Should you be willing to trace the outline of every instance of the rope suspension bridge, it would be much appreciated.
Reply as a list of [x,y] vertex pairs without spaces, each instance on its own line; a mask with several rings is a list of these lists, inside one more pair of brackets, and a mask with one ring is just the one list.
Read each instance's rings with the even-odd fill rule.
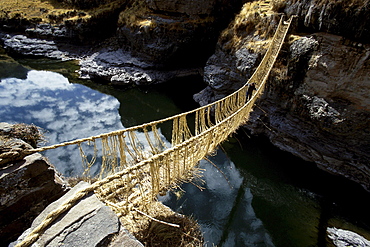
[[[84,176],[91,176],[91,169],[97,169],[97,181],[80,191],[58,208],[53,211],[25,238],[17,246],[29,246],[36,241],[43,232],[59,215],[68,210],[80,199],[90,192],[94,192],[100,199],[114,210],[118,216],[123,216],[135,210],[145,210],[145,206],[156,200],[157,196],[162,193],[182,182],[191,180],[198,162],[214,151],[218,145],[224,141],[243,124],[247,121],[255,101],[263,92],[267,79],[281,48],[290,26],[292,18],[284,22],[282,17],[268,49],[260,64],[246,84],[237,91],[222,99],[191,111],[180,114],[164,119],[100,135],[59,144],[30,150],[30,153],[40,152],[65,146],[76,145],[80,151],[85,172]],[[162,124],[172,125],[172,138],[171,143],[166,142],[160,132],[160,128]],[[247,95],[248,86],[253,83],[256,85],[256,91],[251,97]],[[101,165],[96,165],[98,157],[101,157]],[[146,137],[139,140],[138,133]],[[94,150],[89,155],[86,150]]]

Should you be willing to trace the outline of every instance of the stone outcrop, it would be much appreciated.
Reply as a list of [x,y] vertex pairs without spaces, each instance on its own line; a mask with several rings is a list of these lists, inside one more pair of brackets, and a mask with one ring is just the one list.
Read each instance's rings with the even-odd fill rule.
[[370,19],[368,12],[370,6],[370,2],[367,0],[350,0],[346,1],[340,0],[341,1],[326,0],[322,1],[308,0],[294,1],[296,0],[286,1],[285,9],[281,9],[288,15],[297,15],[299,19],[299,30],[308,32],[317,31],[325,32],[342,36],[358,42],[368,42],[370,39],[369,25]]
[[119,0],[91,1],[76,0],[67,0],[51,2],[49,1],[25,1],[21,2],[13,0],[0,2],[0,29],[9,32],[18,32],[27,33],[31,38],[48,39],[57,39],[69,43],[79,44],[84,43],[92,44],[102,40],[114,34],[119,12],[126,7],[126,4],[131,1]]
[[[0,123],[0,233],[1,241],[0,246],[6,246],[19,237],[17,241],[9,245],[14,246],[19,242],[34,228],[40,224],[47,214],[56,209],[66,200],[73,196],[75,192],[88,186],[87,182],[81,182],[71,190],[67,184],[50,163],[39,153],[29,154],[28,151],[37,145],[36,141],[41,139],[39,129],[33,125]],[[41,235],[36,244],[43,246],[100,246],[133,246],[142,247],[143,245],[121,227],[117,215],[97,198],[94,194],[90,193],[75,204],[73,208],[63,214]]]
[[[268,41],[271,37],[282,14],[297,16],[291,29],[292,33],[305,33],[305,35],[291,35],[284,46],[271,77],[265,94],[252,115],[248,127],[254,134],[266,134],[275,145],[304,159],[315,162],[319,167],[335,174],[340,174],[363,185],[366,189],[370,190],[369,167],[369,110],[367,93],[369,89],[369,0],[358,0],[344,1],[322,0],[257,1],[247,2],[228,28],[219,35],[220,31],[241,2],[220,0],[184,1],[177,0],[119,1],[107,0],[100,3],[91,0],[91,7],[100,5],[90,13],[86,10],[88,1],[66,0],[68,4],[82,9],[64,9],[55,13],[43,6],[39,11],[43,21],[33,18],[27,18],[23,13],[1,12],[0,21],[4,30],[16,29],[26,31],[31,36],[44,37],[73,37],[80,41],[91,38],[94,29],[99,30],[93,34],[99,36],[106,26],[111,30],[112,25],[100,25],[109,17],[109,24],[114,23],[115,38],[92,49],[83,56],[72,52],[61,56],[77,58],[81,61],[80,74],[82,78],[101,79],[115,85],[145,85],[162,82],[178,77],[200,73],[200,68],[209,57],[204,70],[204,80],[209,86],[193,98],[202,105],[212,102],[230,93],[245,83],[260,61],[267,48]],[[62,50],[57,43],[57,51],[47,39],[41,43],[40,54],[58,54]],[[11,36],[5,41],[10,50],[26,53],[34,49],[24,49],[11,43],[18,41]],[[213,41],[220,36],[214,53]],[[29,39],[21,38],[26,44]]]
[[[72,208],[57,218],[37,240],[34,244],[38,246],[68,246],[72,247],[77,246],[87,246],[91,247],[96,246],[107,246],[110,242],[113,236],[119,233],[120,229],[120,224],[117,215],[108,207],[101,202],[93,193],[89,193],[75,204]],[[80,182],[61,198],[51,204],[33,221],[32,226],[21,235],[17,241],[13,242],[10,246],[14,246],[25,238],[34,228],[38,226],[49,213],[56,209],[67,200],[75,195],[76,192],[89,186],[89,184],[85,182]]]
[[200,68],[190,68],[166,69],[159,70],[152,64],[144,59],[132,55],[131,52],[126,51],[119,47],[116,40],[111,40],[109,48],[108,47],[96,50],[80,59],[80,68],[79,70],[80,78],[89,79],[94,79],[99,81],[108,82],[113,85],[118,86],[128,86],[137,85],[142,86],[166,82],[174,78],[179,78],[194,75],[198,75],[200,72]]
[[[290,152],[306,160],[314,162],[321,168],[334,174],[339,174],[357,182],[370,192],[370,135],[370,116],[369,97],[370,83],[369,79],[370,71],[369,63],[370,47],[368,43],[360,43],[359,40],[368,40],[365,31],[369,24],[367,17],[360,20],[367,21],[366,25],[360,24],[357,31],[340,29],[343,22],[347,22],[346,27],[357,25],[356,19],[363,17],[364,7],[369,1],[353,1],[360,4],[348,6],[337,4],[333,1],[322,1],[322,5],[309,1],[287,1],[280,10],[299,15],[291,29],[291,33],[306,32],[312,33],[304,36],[291,35],[286,41],[269,79],[268,85],[263,96],[257,103],[258,107],[255,108],[246,127],[254,134],[266,134],[274,144],[283,150]],[[216,52],[207,62],[204,73],[204,78],[208,85],[204,90],[193,97],[199,102],[205,104],[227,95],[246,82],[249,76],[257,66],[266,49],[261,44],[270,37],[262,32],[276,26],[276,14],[264,14],[257,10],[254,14],[243,14],[249,18],[237,17],[220,38]],[[325,14],[328,9],[335,9],[335,16],[340,16],[340,21],[331,20],[330,26]],[[247,13],[259,7],[249,8],[247,3],[244,8]],[[251,26],[256,18],[260,26]],[[316,13],[324,13],[320,18],[316,18]],[[356,15],[351,20],[350,12]],[[357,12],[354,13],[354,6],[358,7]],[[313,32],[318,30],[327,32]]]
[[339,229],[335,228],[327,228],[328,235],[330,239],[332,239],[333,242],[336,247],[347,247],[345,246],[361,247],[370,246],[370,241],[358,234],[348,230]]
[[2,38],[3,40],[4,48],[16,54],[21,54],[25,56],[40,57],[45,57],[53,59],[70,60],[69,54],[68,52],[64,52],[59,49],[57,45],[54,41],[43,40],[34,38],[29,38],[24,35],[6,35]]
[[174,0],[170,1],[156,0],[144,1],[134,1],[131,7],[126,9],[120,13],[117,35],[120,41],[130,48],[134,56],[141,57],[158,67],[193,67],[203,65],[208,56],[213,52],[213,46],[219,33],[228,21],[238,5],[238,0],[228,1],[216,0],[186,1]]
[[343,45],[343,37],[322,33],[318,33],[308,37],[303,37],[292,43],[286,67],[282,66],[273,71],[268,90],[264,98],[257,103],[260,109],[256,109],[251,116],[249,127],[253,133],[267,135],[275,145],[306,160],[315,162],[319,167],[334,174],[340,174],[360,184],[370,191],[369,140],[370,126],[369,98],[367,93],[370,88],[369,76],[370,70],[368,63],[370,47],[364,48],[354,47]]
[[[14,138],[14,134],[11,129],[15,128],[11,124],[1,123],[0,126],[0,219],[0,235],[2,240],[0,246],[7,246],[8,243],[20,235],[23,231],[29,227],[33,219],[50,203],[57,199],[65,193],[67,189],[66,185],[52,165],[47,162],[41,154],[36,153],[28,156],[24,151],[32,148],[31,145],[20,139]],[[27,131],[22,131],[22,135]],[[28,140],[24,136],[23,139]],[[31,126],[31,133],[33,131]]]
[[[80,71],[81,78],[88,78],[123,86],[132,85],[146,85],[164,82],[174,78],[192,75],[198,75],[207,58],[213,51],[215,42],[219,33],[227,24],[230,18],[239,6],[240,0],[227,1],[221,0],[184,1],[161,1],[157,0],[147,1],[135,0],[131,1],[115,0],[95,1],[73,0],[64,0],[54,6],[47,2],[33,3],[39,5],[35,6],[20,5],[15,0],[7,3],[0,3],[0,24],[4,34],[0,33],[6,50],[17,55],[36,56],[67,60],[72,59],[81,60],[81,67]],[[15,30],[19,31],[17,35],[10,33]],[[17,4],[17,9],[12,8],[12,4]]]
[[0,211],[0,233],[3,245],[8,243],[20,234],[24,230],[28,227],[32,220],[50,203],[58,198],[65,193],[66,189],[64,183],[52,166],[39,154],[27,155],[22,159],[17,161],[9,162],[6,166],[1,168],[0,175],[0,196],[1,200]]

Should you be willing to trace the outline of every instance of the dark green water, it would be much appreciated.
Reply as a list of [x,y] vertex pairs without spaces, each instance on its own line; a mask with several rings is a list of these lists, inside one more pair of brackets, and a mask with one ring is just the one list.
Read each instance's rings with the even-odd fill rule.
[[[176,211],[195,217],[200,224],[208,246],[296,246],[331,246],[325,230],[328,226],[352,230],[370,239],[369,194],[364,192],[360,187],[342,178],[330,175],[316,168],[314,164],[305,162],[275,148],[264,138],[250,138],[241,130],[222,145],[213,156],[209,157],[210,162],[205,160],[200,162],[200,167],[204,169],[202,178],[205,182],[203,191],[191,184],[184,184],[181,191],[170,193],[160,199]],[[47,138],[51,144],[94,135],[155,120],[197,107],[192,101],[192,94],[203,88],[200,78],[190,78],[172,82],[156,88],[122,90],[88,81],[79,81],[74,73],[78,66],[70,62],[60,62],[40,59],[12,60],[0,53],[0,121],[33,123],[45,129]],[[65,148],[44,153],[64,175],[75,175],[81,173],[79,153],[69,148]],[[167,130],[162,128],[162,135],[168,136]]]

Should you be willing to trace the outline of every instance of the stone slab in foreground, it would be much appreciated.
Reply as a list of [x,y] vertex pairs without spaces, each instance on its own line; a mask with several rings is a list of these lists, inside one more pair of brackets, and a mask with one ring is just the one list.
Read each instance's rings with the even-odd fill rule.
[[[76,203],[75,206],[68,211],[64,213],[57,219],[53,223],[40,237],[32,246],[58,246],[73,247],[77,246],[82,247],[104,246],[110,242],[112,236],[120,232],[120,225],[119,220],[115,213],[108,207],[101,202],[93,193],[90,193]],[[16,242],[13,243],[9,246],[14,246],[29,234],[29,232],[40,224],[47,214],[54,210],[68,199],[73,196],[75,192],[90,185],[85,182],[80,182],[80,183],[58,200],[51,204],[33,221],[32,226],[21,235]]]

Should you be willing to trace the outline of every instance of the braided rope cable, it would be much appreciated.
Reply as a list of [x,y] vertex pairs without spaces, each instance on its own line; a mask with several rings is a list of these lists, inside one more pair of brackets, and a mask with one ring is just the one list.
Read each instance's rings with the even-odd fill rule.
[[[133,131],[150,127],[155,130],[154,136],[158,136],[156,126],[160,123],[176,119],[176,131],[183,132],[173,137],[175,145],[159,153],[153,152],[152,156],[131,166],[125,167],[120,171],[99,180],[88,187],[79,191],[71,198],[66,201],[58,208],[49,213],[41,223],[28,234],[16,247],[29,246],[34,243],[50,224],[64,212],[68,210],[79,200],[89,193],[95,191],[100,199],[113,208],[119,214],[119,210],[127,211],[145,202],[153,201],[158,194],[173,184],[179,181],[207,155],[211,152],[242,124],[247,120],[255,101],[262,94],[269,74],[277,57],[288,31],[292,18],[286,22],[282,22],[282,17],[269,48],[257,69],[248,81],[258,83],[256,93],[246,102],[246,93],[247,84],[232,94],[218,101],[191,111],[164,119],[141,125],[100,135],[31,150],[31,152],[39,152],[64,146],[78,144],[85,142],[93,142],[97,139],[104,139],[105,145],[111,145],[122,154],[123,141],[124,135],[127,131],[129,137],[135,145],[135,138]],[[190,135],[185,116],[195,112],[195,136]],[[120,202],[114,199],[118,195],[129,190],[133,193]],[[209,112],[216,107],[216,124],[209,123]],[[225,115],[221,110],[229,107],[230,101],[237,106],[229,109]],[[119,136],[118,141],[107,140],[113,136]],[[133,152],[139,152],[139,147],[135,146]],[[117,165],[115,154],[112,161]],[[140,179],[147,174],[146,179]],[[112,147],[106,147],[108,151]]]

